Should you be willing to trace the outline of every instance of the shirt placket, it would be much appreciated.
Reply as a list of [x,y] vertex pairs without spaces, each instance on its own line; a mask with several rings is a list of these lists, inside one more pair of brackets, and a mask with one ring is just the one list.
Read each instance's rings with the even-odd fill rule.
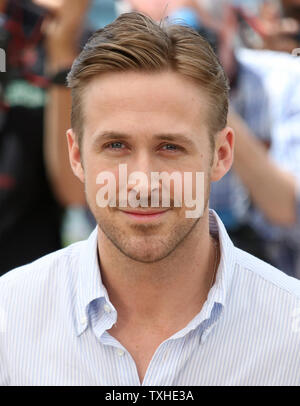
[[143,386],[161,386],[166,385],[171,386],[176,379],[177,367],[181,358],[182,351],[185,341],[185,337],[174,339],[171,338],[165,341],[158,347],[153,356],[150,362],[145,375],[144,379],[142,383]]
[[[101,327],[94,326],[94,331],[100,342],[105,348],[110,347],[109,351],[105,351],[106,355],[110,357],[111,363],[116,366],[113,379],[116,385],[125,386],[139,386],[140,383],[135,363],[131,355],[127,350],[118,340],[108,333],[108,330],[115,324],[117,317],[116,312],[112,309],[111,305],[106,302],[103,306],[103,314],[101,318]],[[109,385],[111,385],[111,381],[107,376],[106,379]]]

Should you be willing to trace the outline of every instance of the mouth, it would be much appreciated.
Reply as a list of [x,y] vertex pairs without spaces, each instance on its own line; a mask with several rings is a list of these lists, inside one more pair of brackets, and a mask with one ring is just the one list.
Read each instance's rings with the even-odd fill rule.
[[170,209],[164,210],[158,209],[160,210],[120,210],[121,212],[129,218],[138,222],[150,222],[160,218],[166,214],[169,210]]

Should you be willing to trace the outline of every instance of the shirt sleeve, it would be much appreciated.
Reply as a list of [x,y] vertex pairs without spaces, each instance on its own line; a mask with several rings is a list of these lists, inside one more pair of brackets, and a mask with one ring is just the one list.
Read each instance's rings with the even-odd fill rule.
[[269,95],[262,79],[255,71],[240,61],[239,64],[239,75],[238,86],[232,91],[230,100],[231,104],[239,115],[243,118],[255,136],[263,142],[269,143],[271,140],[271,127],[272,123],[271,116],[271,108]]
[[6,310],[6,306],[4,305],[6,296],[8,291],[6,283],[3,281],[7,278],[3,275],[0,279],[0,386],[10,386],[10,379],[8,369],[7,355],[8,321],[8,313]]
[[[6,363],[4,358],[4,354],[2,352],[2,348],[0,348],[0,386],[9,386],[10,384],[10,380],[8,372]],[[0,341],[1,343],[1,339]]]
[[0,306],[0,386],[8,386],[10,382],[6,357],[5,340],[7,336],[7,320],[6,313],[1,305]]

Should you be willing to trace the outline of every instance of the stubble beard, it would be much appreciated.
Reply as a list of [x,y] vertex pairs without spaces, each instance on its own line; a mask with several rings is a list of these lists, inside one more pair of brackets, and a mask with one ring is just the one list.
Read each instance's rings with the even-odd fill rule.
[[130,234],[123,231],[115,227],[114,224],[103,221],[98,222],[100,229],[116,248],[127,257],[135,261],[143,263],[154,263],[162,260],[170,255],[187,237],[192,231],[201,219],[200,217],[196,219],[189,219],[185,224],[177,225],[168,230],[166,234],[160,234],[160,225],[156,226],[146,225],[134,225],[130,226],[131,231]]
[[[184,243],[194,230],[196,226],[200,226],[203,221],[203,217],[182,220],[182,217],[178,217],[179,222],[174,224],[163,233],[159,232],[162,227],[160,224],[135,224],[127,225],[125,229],[119,228],[114,221],[114,213],[118,216],[125,215],[122,213],[116,213],[116,208],[107,208],[112,211],[110,216],[107,212],[107,209],[102,209],[103,215],[95,205],[90,204],[86,191],[86,199],[100,229],[105,236],[113,245],[121,253],[132,260],[142,263],[153,263],[161,261],[173,253],[180,245]],[[210,182],[208,182],[205,194],[204,214],[208,207],[209,200]],[[178,208],[172,208],[169,210],[178,210]],[[122,221],[121,226],[125,224]]]

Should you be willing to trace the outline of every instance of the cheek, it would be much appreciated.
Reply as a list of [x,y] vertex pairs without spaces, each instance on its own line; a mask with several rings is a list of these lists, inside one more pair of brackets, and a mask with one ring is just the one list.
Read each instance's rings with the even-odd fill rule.
[[112,194],[118,196],[118,192],[119,178],[118,169],[110,168],[99,163],[99,159],[93,160],[95,161],[90,160],[88,165],[86,165],[85,170],[85,183],[86,193],[90,196],[88,197],[96,202],[96,198],[98,191],[109,183],[109,187]]

